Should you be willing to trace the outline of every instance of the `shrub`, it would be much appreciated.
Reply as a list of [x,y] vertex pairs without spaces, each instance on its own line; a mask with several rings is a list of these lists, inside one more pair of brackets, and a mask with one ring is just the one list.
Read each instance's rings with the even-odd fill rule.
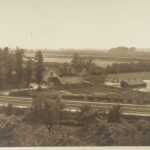
[[121,120],[121,109],[119,105],[115,105],[117,106],[113,106],[112,110],[109,111],[107,118],[109,123],[114,123],[122,121]]

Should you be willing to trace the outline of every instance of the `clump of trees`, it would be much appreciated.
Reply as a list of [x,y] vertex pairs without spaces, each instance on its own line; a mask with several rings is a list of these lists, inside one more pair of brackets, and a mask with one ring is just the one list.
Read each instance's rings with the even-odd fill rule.
[[103,73],[104,70],[102,68],[95,65],[92,58],[88,57],[82,57],[76,53],[74,53],[72,57],[72,59],[70,63],[64,63],[60,66],[59,71],[62,76],[70,75],[85,74],[99,74]]
[[14,67],[15,65],[14,56],[10,51],[9,53],[8,47],[3,48],[5,49],[0,49],[0,87],[1,89],[7,87],[7,88],[11,88],[13,82],[14,84],[15,80],[14,81],[13,76],[12,73],[14,69],[15,71],[15,67]]
[[16,49],[16,51],[12,51],[7,47],[0,49],[0,89],[5,89],[18,88],[25,87],[26,85],[28,86],[33,80],[39,84],[40,84],[42,78],[42,74],[44,70],[43,59],[42,53],[40,51],[36,52],[35,57],[35,61],[30,59],[28,59],[24,60],[24,50],[19,48]]
[[33,100],[31,109],[28,112],[25,117],[25,120],[33,124],[41,123],[42,124],[46,125],[49,131],[51,131],[51,129],[54,125],[59,124],[59,126],[61,126],[61,122],[62,112],[65,106],[61,101],[60,97],[57,95],[56,95],[54,91],[50,92],[39,92],[35,94],[37,95],[33,95]]

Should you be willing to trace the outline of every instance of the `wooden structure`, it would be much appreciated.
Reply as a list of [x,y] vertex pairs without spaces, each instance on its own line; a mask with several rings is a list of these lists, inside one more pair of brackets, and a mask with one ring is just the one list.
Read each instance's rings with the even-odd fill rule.
[[146,83],[145,82],[141,80],[136,79],[134,80],[122,80],[120,85],[122,86],[120,87],[127,88],[145,88],[146,87]]

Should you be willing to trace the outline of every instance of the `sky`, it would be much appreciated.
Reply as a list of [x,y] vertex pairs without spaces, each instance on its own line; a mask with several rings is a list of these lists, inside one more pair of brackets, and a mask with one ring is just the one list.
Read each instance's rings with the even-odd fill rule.
[[86,48],[101,49],[108,49],[114,47],[123,46],[141,48],[150,48],[150,0],[0,0],[0,47],[4,47],[6,46],[14,48],[18,46],[18,47],[31,49],[47,48],[48,49],[71,48],[80,49]]

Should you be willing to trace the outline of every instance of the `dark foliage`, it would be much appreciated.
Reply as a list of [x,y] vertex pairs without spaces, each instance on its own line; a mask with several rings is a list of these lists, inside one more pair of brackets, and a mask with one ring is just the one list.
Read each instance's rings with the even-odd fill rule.
[[37,84],[40,84],[42,79],[42,74],[44,70],[43,61],[43,56],[41,51],[37,51],[39,52],[36,52],[35,57],[36,65],[35,69],[35,73],[36,75],[35,74]]
[[106,73],[111,73],[109,74],[118,73],[122,73],[137,72],[145,72],[143,71],[148,72],[150,71],[150,62],[148,61],[140,61],[136,63],[130,62],[132,63],[114,63],[106,68]]
[[109,123],[119,123],[121,120],[121,109],[119,105],[114,105],[116,106],[113,106],[112,110],[109,111],[108,114],[107,118]]
[[93,62],[93,59],[90,57],[82,57],[76,53],[74,53],[72,57],[72,59],[70,63],[63,63],[59,68],[60,75],[64,76],[69,75],[80,75],[78,74],[85,76],[89,75],[90,74],[99,74],[99,75],[104,73],[104,69],[95,65]]
[[35,95],[34,98],[31,109],[32,110],[28,111],[25,117],[25,120],[29,122],[34,124],[39,123],[45,124],[48,128],[49,130],[51,129],[53,125],[58,124],[61,126],[61,118],[62,110],[64,109],[64,105],[61,101],[59,97],[54,93],[49,92],[39,92],[38,95]]

